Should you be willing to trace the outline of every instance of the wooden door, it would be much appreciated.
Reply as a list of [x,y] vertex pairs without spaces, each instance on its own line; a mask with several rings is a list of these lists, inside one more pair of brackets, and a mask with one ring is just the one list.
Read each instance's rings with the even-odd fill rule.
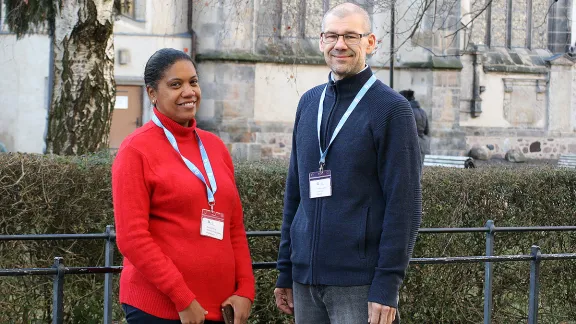
[[113,114],[109,140],[109,149],[118,149],[123,140],[137,128],[142,125],[142,102],[143,88],[140,86],[117,86],[116,97],[116,102]]

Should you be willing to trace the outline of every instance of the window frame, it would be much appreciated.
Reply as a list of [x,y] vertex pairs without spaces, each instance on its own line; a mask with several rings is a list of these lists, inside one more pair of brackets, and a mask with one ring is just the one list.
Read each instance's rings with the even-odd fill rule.
[[[146,21],[145,17],[146,13],[146,0],[120,0],[120,12],[121,16],[125,17],[132,20],[139,22],[144,22]],[[126,7],[126,3],[131,3],[131,13],[124,11]]]

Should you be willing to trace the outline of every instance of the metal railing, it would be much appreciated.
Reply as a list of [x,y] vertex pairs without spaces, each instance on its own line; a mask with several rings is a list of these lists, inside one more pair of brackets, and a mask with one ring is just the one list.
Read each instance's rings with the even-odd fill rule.
[[[425,258],[414,258],[410,259],[410,264],[449,264],[485,262],[484,303],[484,324],[490,324],[492,316],[492,302],[493,262],[502,262],[531,261],[530,273],[528,323],[533,324],[538,323],[538,306],[540,262],[544,260],[565,260],[576,259],[576,253],[550,254],[542,254],[538,246],[532,246],[530,255],[506,255],[494,256],[494,248],[495,232],[543,232],[576,231],[576,226],[547,226],[525,227],[495,227],[493,220],[488,220],[485,227],[465,228],[423,228],[419,229],[419,234],[444,233],[486,233],[486,256],[447,257]],[[33,240],[85,240],[102,239],[106,240],[104,267],[65,267],[63,257],[55,257],[53,266],[49,268],[0,269],[0,277],[7,276],[53,275],[53,324],[62,324],[64,317],[63,291],[65,274],[105,274],[104,293],[104,324],[112,324],[112,274],[122,272],[122,266],[113,266],[113,259],[116,235],[113,226],[109,225],[104,233],[88,234],[46,234],[24,235],[0,235],[0,241]],[[247,237],[267,237],[280,236],[280,231],[252,231],[247,233]],[[253,262],[253,269],[272,269],[276,267],[276,262]]]

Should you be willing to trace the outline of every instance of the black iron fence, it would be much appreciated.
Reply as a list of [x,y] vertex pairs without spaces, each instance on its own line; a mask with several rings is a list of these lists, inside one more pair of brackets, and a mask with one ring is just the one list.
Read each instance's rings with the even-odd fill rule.
[[[508,262],[527,261],[531,263],[530,271],[528,324],[536,324],[538,320],[538,304],[540,263],[544,260],[565,260],[576,259],[576,253],[550,254],[542,254],[539,246],[532,246],[530,255],[506,255],[494,256],[494,250],[495,232],[543,232],[576,231],[576,226],[548,226],[526,227],[496,227],[493,221],[488,220],[485,227],[465,228],[420,228],[419,234],[445,233],[486,233],[486,256],[478,256],[444,257],[426,258],[414,258],[410,259],[410,264],[445,264],[485,262],[484,303],[484,324],[492,323],[492,304],[493,262]],[[53,266],[48,268],[0,269],[0,276],[53,275],[53,324],[62,324],[64,317],[64,279],[66,274],[101,274],[105,275],[103,322],[107,324],[112,324],[112,311],[113,295],[112,278],[113,274],[121,272],[122,266],[113,266],[113,259],[116,235],[113,227],[109,225],[104,233],[88,234],[48,234],[26,235],[0,235],[0,241],[33,240],[87,240],[102,239],[106,240],[105,253],[105,267],[66,267],[62,257],[55,257]],[[248,237],[280,236],[280,231],[253,231],[247,233]],[[276,262],[253,262],[253,269],[272,269],[276,267]]]

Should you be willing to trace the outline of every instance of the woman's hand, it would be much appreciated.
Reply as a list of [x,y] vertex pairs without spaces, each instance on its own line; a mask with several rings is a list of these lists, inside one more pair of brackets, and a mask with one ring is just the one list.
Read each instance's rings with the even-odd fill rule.
[[221,304],[224,306],[230,304],[234,310],[234,324],[243,324],[247,323],[247,320],[250,314],[252,302],[247,298],[235,295],[233,295]]
[[200,304],[195,299],[188,307],[179,313],[180,320],[184,324],[201,324],[205,322],[205,317],[208,312],[204,310]]

